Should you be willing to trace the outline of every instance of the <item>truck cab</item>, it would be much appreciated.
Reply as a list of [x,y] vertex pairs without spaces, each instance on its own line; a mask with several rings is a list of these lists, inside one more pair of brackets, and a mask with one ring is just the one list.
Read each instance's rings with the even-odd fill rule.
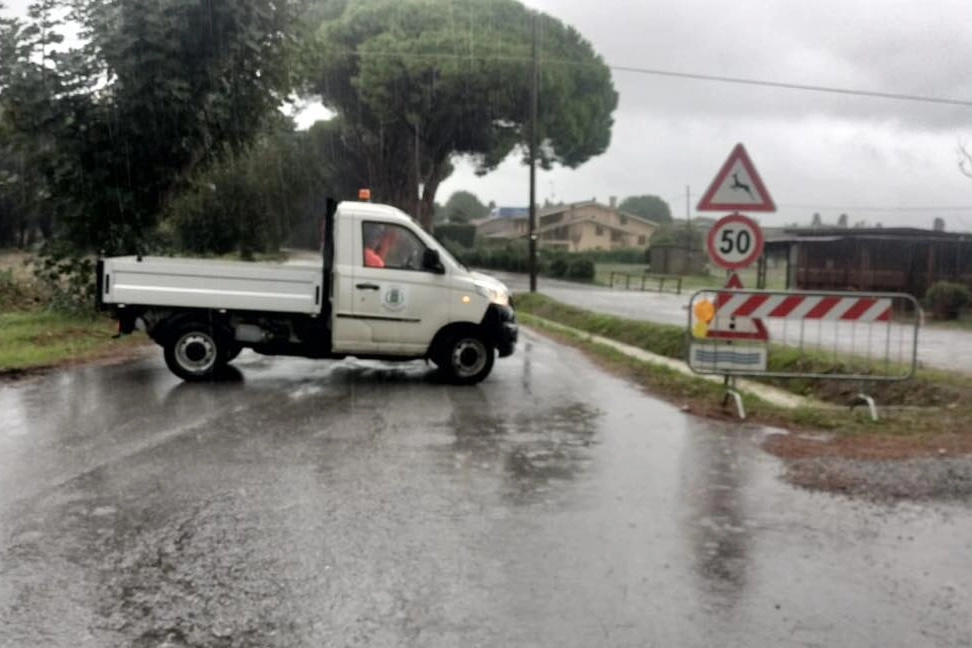
[[489,376],[495,357],[506,357],[514,352],[518,329],[508,290],[500,281],[462,266],[437,240],[419,227],[408,215],[391,206],[353,201],[329,203],[322,227],[321,256],[284,265],[150,257],[113,257],[98,261],[98,304],[118,317],[122,333],[142,327],[164,349],[167,366],[186,381],[207,380],[246,347],[265,354],[328,358],[354,357],[398,361],[428,358],[453,383],[474,384]]

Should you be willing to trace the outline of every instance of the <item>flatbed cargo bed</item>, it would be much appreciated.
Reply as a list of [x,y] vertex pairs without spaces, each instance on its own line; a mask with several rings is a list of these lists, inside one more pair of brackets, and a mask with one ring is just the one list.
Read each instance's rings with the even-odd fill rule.
[[285,313],[319,314],[324,296],[322,265],[242,262],[159,257],[141,257],[130,256],[105,259],[101,290],[103,304],[126,305],[142,305]]

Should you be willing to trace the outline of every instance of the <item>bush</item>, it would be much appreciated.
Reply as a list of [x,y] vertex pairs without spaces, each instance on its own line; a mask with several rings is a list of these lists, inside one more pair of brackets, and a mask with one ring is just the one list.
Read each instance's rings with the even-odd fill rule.
[[35,307],[44,301],[39,287],[33,282],[18,279],[14,274],[12,269],[0,270],[0,312],[9,311],[27,310]]
[[562,278],[567,276],[569,266],[568,261],[562,254],[554,257],[550,260],[548,273],[554,277]]
[[71,315],[93,315],[95,306],[95,265],[91,258],[83,256],[57,245],[47,245],[36,261],[36,275],[47,298],[47,306],[52,310]]
[[[529,271],[529,256],[528,245],[526,241],[495,243],[480,242],[473,248],[464,247],[456,241],[443,237],[441,241],[458,260],[471,267],[525,273]],[[592,281],[595,276],[595,262],[602,257],[609,251],[597,251],[578,253],[572,253],[561,250],[538,249],[537,260],[537,273],[551,277],[585,281]],[[640,262],[644,261],[644,250],[615,250],[610,253],[623,253]],[[625,258],[623,254],[614,258]]]
[[435,226],[434,235],[441,241],[448,239],[466,248],[473,248],[476,231],[475,225],[461,224],[440,224]]
[[610,250],[592,250],[573,254],[583,255],[595,263],[626,263],[637,264],[647,262],[648,256],[648,247],[643,248],[625,248]]
[[952,320],[957,319],[961,311],[970,301],[970,291],[965,285],[951,282],[940,281],[931,285],[925,295],[926,306],[931,309],[934,317],[941,320]]
[[595,276],[595,265],[593,261],[588,258],[581,258],[572,259],[568,265],[566,277],[573,280],[586,281],[592,281]]

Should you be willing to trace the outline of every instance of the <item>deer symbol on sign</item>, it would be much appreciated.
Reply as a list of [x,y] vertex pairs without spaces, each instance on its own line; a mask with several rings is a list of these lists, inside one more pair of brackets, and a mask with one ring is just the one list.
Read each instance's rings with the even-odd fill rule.
[[732,173],[733,182],[730,186],[730,189],[737,190],[744,190],[751,198],[755,198],[754,197],[750,188],[747,184],[740,182],[737,173]]

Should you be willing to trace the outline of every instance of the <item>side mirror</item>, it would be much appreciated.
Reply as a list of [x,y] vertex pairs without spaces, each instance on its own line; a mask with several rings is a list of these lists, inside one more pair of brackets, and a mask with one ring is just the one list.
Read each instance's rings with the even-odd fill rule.
[[422,266],[423,270],[425,270],[439,274],[445,274],[445,269],[440,259],[438,251],[434,249],[426,248],[423,255]]

